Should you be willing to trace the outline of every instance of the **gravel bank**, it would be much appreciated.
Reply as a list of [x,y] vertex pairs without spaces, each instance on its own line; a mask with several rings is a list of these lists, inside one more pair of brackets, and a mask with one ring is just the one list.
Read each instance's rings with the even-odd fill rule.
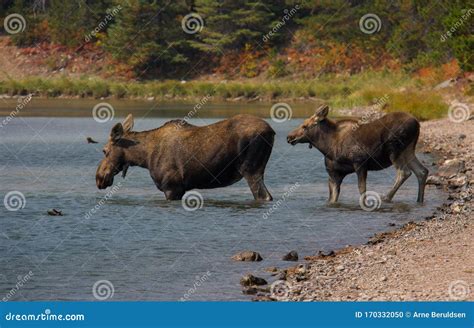
[[456,123],[446,120],[423,122],[420,146],[424,151],[434,153],[439,159],[438,165],[429,168],[432,175],[427,191],[431,188],[444,188],[449,194],[449,200],[444,204],[430,217],[420,223],[410,223],[395,231],[376,235],[365,245],[358,247],[349,247],[332,254],[306,258],[306,263],[286,270],[286,274],[279,275],[285,280],[279,280],[271,287],[272,293],[258,295],[255,300],[290,300],[294,301],[347,300],[474,300],[474,217],[472,192],[474,188],[473,168],[474,120]]

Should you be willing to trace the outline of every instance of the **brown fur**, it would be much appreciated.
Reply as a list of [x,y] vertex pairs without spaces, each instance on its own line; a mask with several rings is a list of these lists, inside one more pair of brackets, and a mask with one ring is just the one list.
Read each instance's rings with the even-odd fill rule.
[[109,141],[104,148],[105,157],[97,169],[96,178],[97,188],[102,189],[112,185],[114,176],[122,171],[124,177],[129,166],[138,166],[148,169],[152,178],[158,189],[164,192],[167,199],[181,199],[186,191],[197,188],[202,189],[225,187],[245,178],[256,200],[271,200],[272,198],[263,181],[265,168],[271,153],[275,134],[272,128],[262,119],[248,115],[240,115],[206,126],[201,127],[192,125],[183,120],[173,120],[154,130],[132,133],[133,119],[130,114],[123,123],[119,123],[112,128]]
[[357,120],[334,120],[327,118],[329,109],[326,105],[317,110],[315,114],[306,120],[297,128],[288,134],[287,141],[293,145],[300,143],[310,143],[310,149],[313,145],[325,155],[325,163],[329,178],[330,202],[336,202],[338,198],[342,181],[346,175],[356,172],[358,176],[360,193],[364,194],[366,190],[366,183],[367,171],[385,169],[393,164],[397,170],[397,180],[394,186],[385,198],[389,202],[403,182],[414,172],[418,179],[419,183],[418,202],[423,202],[425,185],[428,171],[418,160],[414,154],[420,131],[420,123],[412,116],[403,112],[390,113],[375,121],[365,124],[359,125]]

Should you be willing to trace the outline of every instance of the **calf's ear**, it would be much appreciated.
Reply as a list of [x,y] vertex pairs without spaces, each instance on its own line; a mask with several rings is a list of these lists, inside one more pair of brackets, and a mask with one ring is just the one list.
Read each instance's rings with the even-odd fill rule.
[[132,114],[128,114],[128,115],[124,120],[122,123],[123,128],[124,132],[125,133],[130,132],[133,128],[134,124],[134,120]]
[[112,129],[110,134],[110,138],[112,142],[116,142],[120,139],[121,139],[124,133],[124,129],[121,123],[117,123]]
[[329,106],[327,105],[323,105],[316,109],[316,110],[315,114],[318,119],[318,120],[322,120],[326,118],[329,112]]

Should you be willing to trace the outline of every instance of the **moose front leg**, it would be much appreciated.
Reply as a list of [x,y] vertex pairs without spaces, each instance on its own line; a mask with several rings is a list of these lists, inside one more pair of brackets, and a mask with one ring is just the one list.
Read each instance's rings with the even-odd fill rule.
[[175,179],[176,175],[175,174],[163,176],[157,176],[150,174],[156,186],[160,191],[164,192],[166,199],[170,201],[173,200],[181,200],[184,195],[186,191],[182,183],[181,183]]
[[344,176],[336,175],[330,175],[329,178],[328,182],[329,190],[329,198],[328,203],[331,204],[336,203],[338,200],[340,192],[340,186],[343,180]]

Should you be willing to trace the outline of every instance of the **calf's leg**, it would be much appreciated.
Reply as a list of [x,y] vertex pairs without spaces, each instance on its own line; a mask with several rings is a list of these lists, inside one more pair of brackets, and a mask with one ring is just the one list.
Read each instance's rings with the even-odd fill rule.
[[344,176],[337,174],[331,174],[330,173],[328,182],[329,190],[329,196],[328,203],[331,204],[336,203],[338,200],[340,192],[340,187],[342,182],[344,178]]
[[384,198],[385,201],[390,202],[393,198],[395,194],[401,186],[411,175],[411,171],[405,166],[406,167],[397,168],[397,175],[396,180],[393,187],[392,188],[387,194]]
[[415,154],[408,164],[409,167],[413,172],[416,176],[418,180],[418,193],[417,202],[419,203],[423,203],[424,199],[424,194],[426,183],[427,178],[429,172],[427,168],[422,165],[420,161],[416,158]]
[[396,180],[393,187],[384,198],[385,201],[390,202],[393,198],[395,194],[404,182],[411,176],[411,172],[408,164],[414,156],[414,144],[411,144],[400,154],[395,158],[395,155],[390,156],[390,159],[397,171],[397,175]]

